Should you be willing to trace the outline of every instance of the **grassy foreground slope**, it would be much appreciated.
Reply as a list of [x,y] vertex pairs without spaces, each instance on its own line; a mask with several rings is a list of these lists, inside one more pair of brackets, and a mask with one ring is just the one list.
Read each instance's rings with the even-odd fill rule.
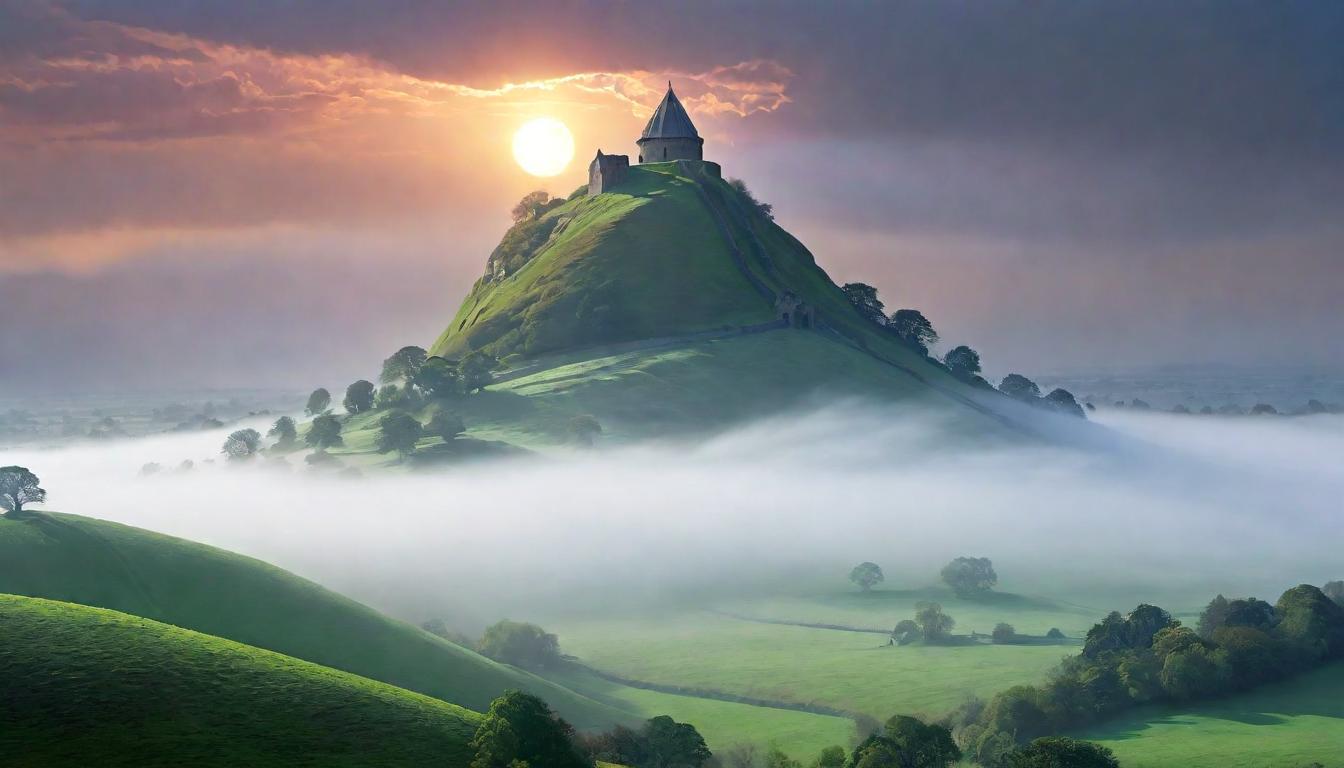
[[364,676],[479,711],[506,689],[516,688],[535,692],[579,727],[599,726],[630,719],[623,713],[530,674],[490,660],[266,563],[219,549],[123,525],[71,515],[40,513],[24,519],[0,518],[0,593],[39,597],[107,608],[183,627]]
[[1189,707],[1160,706],[1137,709],[1080,735],[1110,747],[1126,768],[1258,768],[1262,766],[1306,766],[1315,762],[1331,767],[1344,764],[1344,663],[1337,663],[1293,679],[1247,693]]
[[469,742],[480,716],[440,700],[275,653],[118,612],[41,599],[0,595],[0,675],[6,694],[0,698],[0,760],[7,765],[191,766],[465,766],[470,760]]

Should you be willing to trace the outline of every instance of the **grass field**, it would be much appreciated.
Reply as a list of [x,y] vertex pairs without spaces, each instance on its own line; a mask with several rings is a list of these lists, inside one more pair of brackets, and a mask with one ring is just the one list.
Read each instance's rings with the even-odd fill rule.
[[0,592],[93,605],[157,620],[354,673],[481,711],[505,689],[518,688],[537,693],[578,726],[604,726],[629,719],[627,715],[522,671],[492,661],[263,562],[199,544],[127,526],[75,516],[42,513],[27,519],[0,518]]
[[0,763],[19,766],[84,765],[115,766],[310,766],[362,768],[368,766],[464,766],[470,758],[468,743],[480,715],[429,697],[264,650],[118,612],[32,598],[0,595],[0,674],[6,694],[0,698]]
[[1125,768],[1260,768],[1266,766],[1304,767],[1316,761],[1330,768],[1344,767],[1344,663],[1338,663],[1307,675],[1245,694],[1191,707],[1145,707],[1078,735],[1110,746]]

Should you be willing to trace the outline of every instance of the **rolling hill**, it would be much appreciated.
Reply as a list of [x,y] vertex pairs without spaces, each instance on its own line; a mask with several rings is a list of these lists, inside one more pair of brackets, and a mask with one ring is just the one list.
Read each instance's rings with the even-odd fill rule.
[[511,687],[537,693],[578,727],[600,727],[629,720],[630,716],[523,671],[497,663],[261,561],[184,540],[118,524],[70,515],[38,513],[20,520],[0,517],[0,592],[106,608],[224,638],[387,683],[481,712],[496,696]]
[[0,699],[0,763],[23,766],[80,765],[121,766],[314,766],[333,767],[467,765],[471,753],[468,744],[481,716],[440,700],[272,652],[115,611],[35,598],[0,595],[0,676],[7,692]]

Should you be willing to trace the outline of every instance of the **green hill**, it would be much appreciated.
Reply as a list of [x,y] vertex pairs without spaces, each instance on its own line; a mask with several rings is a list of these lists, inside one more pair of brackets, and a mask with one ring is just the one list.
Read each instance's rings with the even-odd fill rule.
[[[625,421],[630,434],[712,426],[765,414],[817,394],[857,394],[917,404],[959,417],[975,431],[1025,427],[997,393],[968,385],[859,314],[803,245],[762,212],[751,198],[719,177],[712,164],[681,161],[631,167],[628,179],[615,190],[594,196],[581,192],[543,208],[510,229],[431,353],[454,359],[477,349],[503,360],[502,382],[491,389],[515,396],[461,407],[474,435],[527,444],[574,413],[594,413],[604,423]],[[813,313],[804,325],[796,308],[786,324],[776,301],[790,295]]]
[[0,674],[6,694],[0,698],[0,763],[21,766],[80,765],[119,766],[465,766],[470,759],[469,742],[480,715],[439,700],[272,652],[118,612],[41,599],[0,595]]
[[179,626],[360,675],[482,712],[506,688],[534,691],[579,727],[598,727],[629,718],[625,714],[525,672],[492,661],[266,563],[215,548],[127,526],[71,515],[39,513],[17,520],[0,517],[0,592],[102,607]]

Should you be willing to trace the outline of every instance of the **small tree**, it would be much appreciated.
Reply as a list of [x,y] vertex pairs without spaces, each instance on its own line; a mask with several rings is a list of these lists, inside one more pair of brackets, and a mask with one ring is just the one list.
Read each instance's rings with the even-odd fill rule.
[[591,762],[579,753],[574,744],[575,732],[571,726],[555,714],[543,700],[533,695],[514,690],[507,692],[493,701],[488,711],[482,719],[469,745],[475,752],[470,768],[580,768],[591,768]]
[[748,201],[749,204],[764,216],[773,222],[774,219],[773,208],[770,204],[759,201],[756,197],[749,189],[743,180],[736,178],[728,179],[728,184]]
[[1063,388],[1056,388],[1046,395],[1043,402],[1053,410],[1063,414],[1080,418],[1086,418],[1085,413],[1072,394]]
[[834,745],[824,748],[813,763],[813,768],[843,768],[845,763],[846,757],[844,748],[838,745]]
[[422,424],[412,416],[403,412],[395,412],[383,416],[379,421],[379,430],[377,435],[376,450],[381,453],[397,452],[402,460],[408,455],[414,452],[417,443],[423,433]]
[[295,442],[297,438],[297,429],[296,424],[293,418],[288,416],[282,416],[276,420],[266,435],[269,437],[273,437],[277,439],[276,447],[286,448],[292,446]]
[[1110,749],[1097,744],[1065,737],[1052,736],[1035,739],[1029,745],[1021,747],[1008,754],[1006,761],[1007,768],[1118,768],[1120,764]]
[[763,768],[803,768],[802,762],[791,757],[780,749],[772,746],[766,754]]
[[251,458],[259,451],[262,437],[257,430],[248,428],[235,431],[229,435],[223,445],[221,452],[231,460],[243,460]]
[[468,394],[479,391],[493,382],[493,374],[494,360],[486,354],[478,350],[468,354],[464,357],[459,366],[459,374],[463,390]]
[[568,432],[571,442],[586,447],[592,447],[596,439],[602,432],[601,424],[594,416],[585,414],[574,417],[568,422]]
[[398,350],[384,361],[380,377],[381,384],[389,384],[400,381],[411,382],[428,358],[425,350],[417,346],[407,346]]
[[334,415],[329,413],[323,413],[312,420],[305,438],[306,444],[322,452],[330,448],[343,445],[340,420]]
[[310,416],[316,416],[322,413],[330,406],[331,400],[331,396],[328,390],[324,388],[318,388],[311,393],[308,399],[305,409],[305,413]]
[[664,714],[647,720],[643,733],[649,754],[648,765],[652,768],[698,768],[703,765],[713,756],[702,737],[694,726],[688,723],[679,723]]
[[439,399],[444,399],[461,393],[461,384],[458,370],[453,364],[441,357],[429,357],[414,376],[413,382],[418,389],[428,397]]
[[451,442],[461,435],[466,431],[465,424],[459,415],[441,410],[434,414],[427,426],[425,431],[427,435],[438,436],[446,443]]
[[550,199],[549,194],[543,190],[536,190],[525,195],[511,210],[511,215],[514,222],[518,223],[537,216],[547,205]]
[[6,517],[14,518],[23,514],[25,504],[45,502],[47,491],[40,487],[40,479],[25,467],[11,465],[0,468],[0,509],[4,509]]
[[871,321],[886,326],[887,319],[884,312],[884,304],[878,297],[877,289],[870,285],[862,283],[846,283],[841,289],[860,315]]
[[366,380],[358,380],[347,387],[343,404],[348,413],[355,414],[366,412],[373,407],[375,389],[373,384]]
[[918,349],[922,352],[927,353],[929,347],[937,342],[939,338],[931,323],[920,311],[913,309],[899,309],[891,315],[887,322],[887,326],[896,336],[909,345]]
[[1000,622],[994,628],[991,634],[991,639],[994,644],[1010,644],[1016,642],[1018,638],[1015,629],[1012,625],[1006,623]]
[[965,379],[969,379],[981,373],[981,362],[978,353],[966,345],[960,345],[949,351],[944,357],[944,363],[954,376]]
[[960,598],[970,598],[988,593],[997,583],[997,577],[989,558],[979,558],[959,557],[946,565],[941,572],[941,577],[954,591]]
[[534,624],[502,620],[487,628],[482,637],[479,648],[480,653],[492,659],[530,670],[540,670],[554,667],[561,659],[557,637]]
[[951,629],[955,626],[955,620],[943,612],[942,606],[935,602],[918,602],[916,606],[914,621],[920,628],[924,641],[928,643],[944,643],[950,636]]
[[1046,633],[1045,637],[1052,640],[1061,640],[1065,638],[1064,632],[1058,628],[1053,627]]
[[877,564],[865,561],[854,567],[849,574],[849,580],[860,588],[862,592],[868,592],[875,585],[884,581],[884,575],[881,569]]
[[1004,377],[999,386],[1000,392],[1015,399],[1025,402],[1033,402],[1040,398],[1041,394],[1038,385],[1023,375],[1013,373]]

